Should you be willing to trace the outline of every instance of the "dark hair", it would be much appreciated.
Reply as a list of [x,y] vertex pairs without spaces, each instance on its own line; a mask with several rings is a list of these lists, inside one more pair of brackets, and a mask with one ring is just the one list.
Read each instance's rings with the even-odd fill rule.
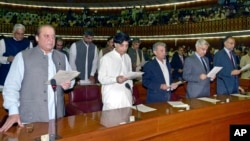
[[223,39],[223,43],[227,41],[229,38],[234,38],[231,36],[227,36]]
[[109,41],[114,38],[113,36],[109,36],[107,39],[107,41]]
[[92,30],[88,29],[84,31],[84,35],[87,36],[94,36],[94,32]]
[[116,43],[120,44],[125,41],[126,41],[130,42],[130,38],[128,34],[121,32],[117,33],[116,33],[114,37],[114,43]]
[[56,37],[56,41],[63,41],[63,38],[61,37]]

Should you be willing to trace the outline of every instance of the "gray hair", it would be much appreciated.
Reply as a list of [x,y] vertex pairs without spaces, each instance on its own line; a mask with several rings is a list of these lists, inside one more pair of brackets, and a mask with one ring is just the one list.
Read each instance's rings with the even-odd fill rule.
[[157,42],[153,44],[153,51],[156,51],[160,45],[161,46],[162,46],[166,48],[166,44],[162,42]]
[[25,26],[21,24],[15,24],[13,28],[13,33],[17,31],[15,30],[22,29],[25,31]]
[[205,45],[209,46],[209,44],[206,40],[202,39],[198,39],[196,42],[195,47],[199,47],[203,45]]

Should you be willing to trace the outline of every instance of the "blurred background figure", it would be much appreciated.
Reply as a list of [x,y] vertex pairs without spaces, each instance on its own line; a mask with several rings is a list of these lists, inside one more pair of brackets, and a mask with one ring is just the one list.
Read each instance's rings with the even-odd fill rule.
[[132,70],[135,71],[140,71],[142,68],[145,62],[144,55],[143,51],[140,48],[140,46],[141,42],[139,38],[133,38],[132,43],[131,49],[130,47],[128,50],[128,55],[130,56],[132,63]]
[[114,45],[113,36],[111,36],[107,38],[107,42],[106,47],[101,49],[99,52],[99,59],[101,59],[101,57],[105,55],[107,53],[113,50],[114,49]]
[[183,80],[182,76],[183,72],[184,61],[185,61],[184,51],[183,47],[179,47],[177,51],[173,56],[170,65],[171,63],[172,71],[173,69],[172,73],[172,76],[174,81],[181,81]]
[[0,86],[3,86],[7,75],[9,71],[11,64],[14,59],[15,55],[23,50],[34,47],[33,46],[32,43],[26,38],[24,38],[25,30],[25,29],[24,25],[20,24],[15,24],[13,28],[13,37],[5,38],[1,40],[0,41],[0,64],[1,62],[0,69]]
[[69,55],[67,51],[64,50],[64,42],[62,38],[60,37],[58,37],[56,38],[55,49],[65,54],[69,60]]
[[[240,63],[240,67],[244,67],[245,65],[250,64],[250,49],[247,50],[248,53],[245,55],[241,57]],[[244,70],[241,75],[241,78],[244,79],[249,79],[250,77],[250,69],[246,69],[248,70]]]
[[80,84],[92,84],[96,83],[95,76],[97,70],[98,64],[98,51],[97,47],[93,42],[94,34],[92,30],[88,30],[88,28],[83,34],[83,39],[73,43],[70,48],[69,59],[70,64],[72,68],[72,70],[75,70],[80,72]]

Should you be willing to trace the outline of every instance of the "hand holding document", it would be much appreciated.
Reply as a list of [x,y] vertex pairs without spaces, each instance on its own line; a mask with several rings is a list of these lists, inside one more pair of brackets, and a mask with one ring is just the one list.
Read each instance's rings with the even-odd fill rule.
[[141,75],[145,72],[130,72],[124,75],[124,77],[128,78],[130,80],[137,78],[139,78],[143,76]]
[[207,77],[212,77],[216,75],[223,67],[221,67],[215,66],[207,75]]
[[[64,82],[66,81],[70,81],[77,77],[80,73],[81,72],[76,71],[69,71],[59,70],[52,79],[55,79],[56,80],[56,84],[59,85]],[[50,80],[46,82],[46,84],[50,84]]]
[[244,66],[240,69],[240,71],[244,71],[250,68],[250,64],[248,64]]
[[173,90],[176,89],[179,85],[183,84],[187,81],[179,81],[174,83],[173,82],[170,86],[172,91]]

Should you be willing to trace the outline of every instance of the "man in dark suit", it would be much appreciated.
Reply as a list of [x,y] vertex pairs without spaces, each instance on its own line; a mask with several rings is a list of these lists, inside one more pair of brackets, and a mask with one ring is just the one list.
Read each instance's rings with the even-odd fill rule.
[[186,59],[184,64],[183,73],[183,78],[188,82],[187,87],[187,95],[185,95],[189,98],[206,97],[210,95],[210,80],[212,80],[216,77],[214,76],[210,77],[212,78],[207,77],[207,73],[210,71],[209,62],[207,57],[205,57],[205,55],[209,46],[209,44],[206,40],[202,39],[198,39],[195,45],[196,49],[196,53]]
[[177,88],[178,84],[176,83],[172,83],[171,73],[171,69],[170,65],[166,60],[166,44],[161,42],[158,42],[153,45],[153,52],[155,55],[155,59],[145,64],[143,69],[144,73],[142,78],[142,82],[143,84],[147,89],[147,96],[146,101],[147,103],[164,102],[169,101],[171,97],[171,90],[173,90]]
[[214,66],[219,66],[223,67],[221,71],[217,74],[217,94],[229,94],[236,93],[240,92],[237,90],[241,89],[239,90],[244,93],[244,90],[239,86],[239,82],[238,77],[241,72],[241,71],[237,69],[236,58],[235,54],[234,54],[233,50],[235,46],[235,40],[233,37],[229,36],[224,39],[224,48],[215,54],[214,59]]
[[173,76],[173,80],[175,81],[179,80],[183,80],[182,77],[183,70],[184,60],[185,59],[184,55],[184,51],[183,47],[179,47],[177,52],[173,55],[171,62],[171,66],[173,70],[172,74]]

